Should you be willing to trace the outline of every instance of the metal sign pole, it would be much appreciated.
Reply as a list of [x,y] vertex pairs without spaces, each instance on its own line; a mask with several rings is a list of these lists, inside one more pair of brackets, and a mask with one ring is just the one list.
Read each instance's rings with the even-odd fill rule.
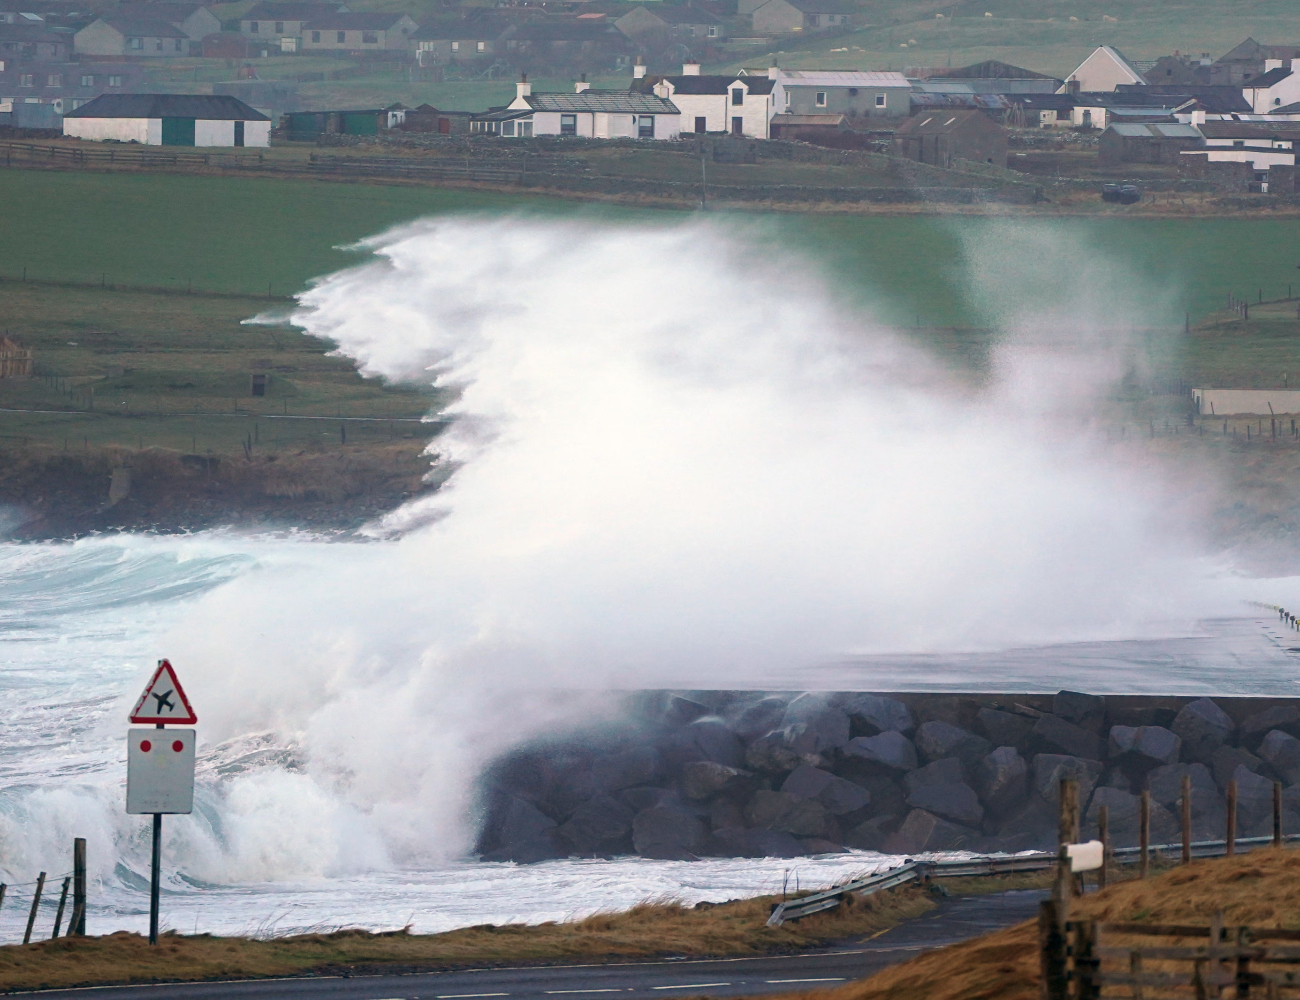
[[[149,942],[152,946],[157,944],[160,894],[160,865],[162,818],[162,813],[154,813],[152,819],[152,849],[150,903],[150,925]],[[160,730],[166,728],[164,724],[159,723],[155,727]]]

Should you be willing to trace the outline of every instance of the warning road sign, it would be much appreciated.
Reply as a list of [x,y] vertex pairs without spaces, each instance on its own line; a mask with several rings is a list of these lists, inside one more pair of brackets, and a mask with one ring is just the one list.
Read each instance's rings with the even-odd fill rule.
[[197,719],[169,661],[165,659],[160,661],[156,671],[140,698],[130,716],[129,721],[136,724],[166,724],[191,725],[196,723]]

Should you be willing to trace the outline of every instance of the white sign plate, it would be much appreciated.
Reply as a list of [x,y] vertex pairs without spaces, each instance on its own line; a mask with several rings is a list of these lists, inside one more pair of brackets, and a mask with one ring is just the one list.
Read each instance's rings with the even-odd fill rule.
[[128,768],[126,813],[131,814],[188,814],[192,812],[195,765],[195,729],[129,729],[128,736]]
[[1087,842],[1067,845],[1067,852],[1072,872],[1077,873],[1100,869],[1104,862],[1103,844],[1098,839]]

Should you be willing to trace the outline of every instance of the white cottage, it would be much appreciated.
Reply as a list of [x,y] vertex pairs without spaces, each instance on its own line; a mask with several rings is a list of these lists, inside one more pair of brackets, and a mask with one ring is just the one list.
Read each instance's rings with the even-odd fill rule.
[[104,94],[63,116],[64,135],[90,140],[113,140],[151,145],[214,147],[269,147],[270,119],[234,97],[220,96],[160,94]]
[[[532,93],[530,83],[522,81],[517,84],[517,97],[504,111],[513,128],[507,132],[503,126],[489,130],[508,135],[569,135],[596,138],[616,138],[625,137],[660,140],[678,139],[680,129],[681,112],[672,101],[657,95],[623,91],[591,90],[585,81],[576,84],[574,93]],[[490,114],[476,117],[476,121],[494,117]]]
[[683,133],[725,132],[765,139],[769,138],[769,123],[773,115],[772,100],[774,80],[768,77],[733,75],[701,75],[698,63],[689,62],[683,65],[682,74],[675,76],[645,76],[634,78],[631,90],[636,92],[651,93],[670,101],[681,111],[680,128]]

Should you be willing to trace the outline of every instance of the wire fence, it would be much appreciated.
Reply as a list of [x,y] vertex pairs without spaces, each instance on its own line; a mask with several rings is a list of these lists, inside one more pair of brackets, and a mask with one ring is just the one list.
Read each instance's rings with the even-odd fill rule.
[[0,941],[26,944],[33,940],[52,939],[72,932],[81,915],[69,909],[69,895],[76,872],[69,871],[52,875],[43,872],[34,880],[18,883],[0,883]]

